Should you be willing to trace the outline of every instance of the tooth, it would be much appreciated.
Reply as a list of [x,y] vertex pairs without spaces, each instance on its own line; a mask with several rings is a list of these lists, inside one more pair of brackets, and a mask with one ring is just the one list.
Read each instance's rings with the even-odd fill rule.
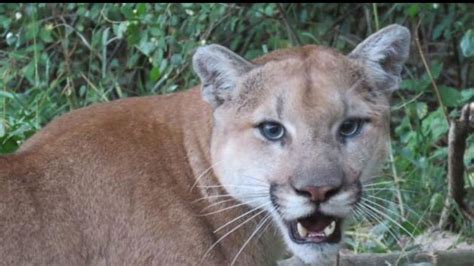
[[300,236],[302,237],[306,237],[308,234],[308,230],[304,227],[301,225],[302,224],[298,222],[297,225],[297,230]]
[[333,221],[324,229],[324,233],[326,236],[330,236],[334,231],[336,227],[336,223],[337,222]]

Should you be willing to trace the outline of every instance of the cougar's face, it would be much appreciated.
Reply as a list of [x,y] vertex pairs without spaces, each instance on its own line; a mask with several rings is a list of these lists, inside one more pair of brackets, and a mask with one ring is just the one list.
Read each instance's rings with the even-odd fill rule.
[[346,56],[327,48],[308,46],[276,52],[253,63],[249,62],[222,46],[212,45],[199,48],[193,58],[193,67],[202,80],[203,98],[213,107],[214,123],[211,150],[214,172],[230,195],[256,209],[246,217],[262,212],[267,214],[279,227],[285,241],[294,254],[307,263],[314,263],[323,257],[337,252],[342,235],[342,226],[345,218],[350,215],[361,194],[361,182],[372,178],[385,157],[389,135],[389,112],[388,99],[391,93],[398,88],[402,66],[408,57],[410,41],[410,33],[406,28],[398,25],[391,25],[371,35]]
[[371,87],[354,64],[342,57],[320,51],[307,58],[292,58],[268,63],[251,71],[242,78],[237,87],[237,96],[220,107],[214,112],[215,122],[212,141],[212,159],[217,163],[214,170],[227,191],[236,198],[255,208],[265,210],[279,226],[286,242],[293,252],[307,262],[317,261],[319,256],[333,254],[341,241],[343,221],[352,211],[361,194],[361,181],[371,178],[385,157],[388,134],[388,111],[385,96],[370,93]]

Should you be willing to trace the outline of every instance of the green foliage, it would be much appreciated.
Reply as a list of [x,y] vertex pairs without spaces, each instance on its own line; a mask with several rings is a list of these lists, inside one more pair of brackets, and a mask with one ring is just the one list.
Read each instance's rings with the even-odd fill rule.
[[460,45],[462,52],[465,57],[469,57],[474,56],[474,30],[470,29],[463,35]]
[[[0,4],[0,153],[11,153],[26,139],[52,119],[65,112],[95,103],[133,96],[170,93],[197,85],[198,80],[189,67],[194,48],[207,43],[219,43],[250,59],[274,50],[302,44],[327,45],[348,53],[360,41],[378,28],[394,23],[404,24],[418,35],[423,53],[439,91],[441,102],[437,99],[433,82],[424,65],[416,43],[412,43],[411,56],[404,70],[404,79],[392,102],[392,160],[387,166],[385,175],[371,193],[378,209],[384,211],[385,217],[374,210],[355,225],[348,243],[355,251],[385,252],[405,248],[406,240],[421,233],[438,219],[446,191],[447,123],[443,107],[451,117],[457,117],[463,104],[474,100],[473,56],[474,52],[474,6],[467,4],[338,4],[160,4],[21,4]],[[474,156],[473,146],[469,144],[465,163],[472,163]],[[473,235],[472,227],[465,227],[466,235]]]

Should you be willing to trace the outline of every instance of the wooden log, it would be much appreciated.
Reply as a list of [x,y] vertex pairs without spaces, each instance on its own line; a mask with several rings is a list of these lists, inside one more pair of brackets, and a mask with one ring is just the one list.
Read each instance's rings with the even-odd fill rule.
[[384,254],[376,254],[372,253],[364,254],[340,254],[338,264],[338,266],[369,266],[392,265],[404,265],[414,263],[426,262],[430,262],[430,258],[421,258],[426,260],[421,260],[415,256],[417,256],[417,252],[406,252],[404,253],[398,252],[394,253]]
[[[330,262],[328,261],[316,264],[319,266],[323,265],[340,266],[374,266],[397,265],[415,265],[450,266],[474,266],[474,250],[467,250],[457,249],[455,250],[428,252],[418,252],[414,251],[406,252],[397,252],[386,254],[380,254],[370,253],[362,254],[340,253],[336,261]],[[308,266],[296,257],[292,257],[285,260],[280,261],[276,264],[279,266]]]
[[474,250],[452,250],[450,251],[438,251],[433,254],[433,263],[434,265],[443,266],[473,266],[474,264]]
[[337,266],[367,266],[390,265],[423,265],[446,266],[474,266],[474,250],[450,250],[448,251],[424,252],[414,252],[379,254],[340,254]]

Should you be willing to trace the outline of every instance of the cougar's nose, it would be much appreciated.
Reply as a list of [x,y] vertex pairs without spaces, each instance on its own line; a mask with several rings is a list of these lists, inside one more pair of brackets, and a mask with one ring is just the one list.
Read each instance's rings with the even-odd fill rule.
[[334,195],[339,191],[340,187],[326,186],[307,186],[300,189],[295,189],[298,194],[308,197],[314,202],[317,203],[323,202],[327,200]]

